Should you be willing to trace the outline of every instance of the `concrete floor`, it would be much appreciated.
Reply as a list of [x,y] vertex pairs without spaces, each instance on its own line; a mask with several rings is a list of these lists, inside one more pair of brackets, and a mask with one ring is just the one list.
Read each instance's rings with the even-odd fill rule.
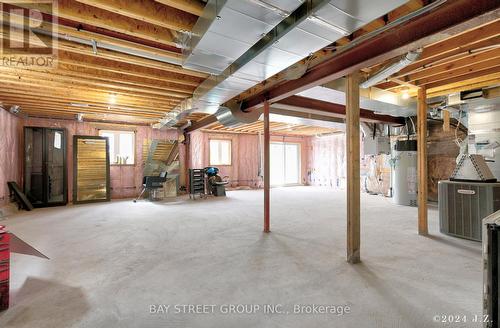
[[[288,327],[480,327],[471,316],[481,315],[481,248],[479,243],[444,236],[438,232],[438,215],[435,209],[430,210],[430,238],[417,236],[416,208],[396,206],[379,196],[362,195],[362,264],[350,265],[345,262],[345,193],[311,186],[272,189],[272,234],[262,234],[262,191],[228,191],[228,198],[157,203],[125,201],[44,209],[21,213],[2,222],[12,231],[47,255],[49,260],[14,254],[12,260],[12,308],[0,315],[0,327]],[[282,314],[263,314],[262,307],[253,314],[223,314],[225,304],[282,304]],[[350,306],[349,314],[293,314],[294,304]],[[177,314],[174,307],[180,304],[215,305],[212,314]],[[435,322],[434,317],[443,314],[467,315],[467,323],[446,324]],[[150,305],[171,305],[168,314],[150,313]]]

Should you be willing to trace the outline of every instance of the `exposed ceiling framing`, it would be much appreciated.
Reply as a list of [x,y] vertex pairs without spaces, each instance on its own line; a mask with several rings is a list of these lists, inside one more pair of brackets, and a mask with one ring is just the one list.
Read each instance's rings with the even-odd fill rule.
[[[57,14],[59,21],[57,28],[60,35],[69,37],[59,39],[57,46],[58,52],[58,65],[56,69],[28,69],[0,67],[2,88],[0,92],[0,101],[5,108],[14,105],[20,105],[24,115],[74,120],[77,113],[83,113],[86,120],[147,124],[155,123],[185,99],[190,98],[197,87],[207,78],[207,74],[183,68],[181,51],[174,40],[179,32],[190,31],[203,11],[205,4],[202,0],[60,0]],[[420,59],[377,87],[398,93],[405,91],[414,97],[416,86],[426,85],[431,96],[463,89],[496,85],[500,79],[500,51],[498,47],[500,34],[500,21],[496,11],[496,19],[485,20],[482,24],[462,24],[463,31],[451,34],[447,37],[440,35],[428,39]],[[303,69],[302,65],[307,65],[309,72],[335,57],[338,51],[366,35],[432,2],[427,0],[410,0],[403,6],[379,18],[287,70],[248,90],[237,97],[251,107],[259,104],[263,96],[273,99],[273,92],[284,85],[296,85],[300,79],[287,82],[286,77],[291,71]],[[393,60],[397,54],[389,51],[385,56],[379,56],[377,61],[359,68],[368,76]],[[214,119],[204,114],[192,114],[177,125],[192,121],[191,129],[203,127],[205,123],[214,123]],[[110,49],[98,48],[97,53],[91,44],[75,43],[71,37],[128,49],[141,55],[119,52]],[[489,10],[488,4],[493,1],[480,0],[475,2],[471,10],[452,19],[459,19],[471,14],[477,6]],[[51,28],[50,21],[53,13],[47,9],[43,17],[44,22],[39,29],[46,32]],[[29,7],[28,2],[18,1],[15,5]],[[453,2],[457,6],[468,1],[458,0]],[[50,36],[39,34],[42,41]],[[9,10],[9,5],[4,5],[3,10]]]

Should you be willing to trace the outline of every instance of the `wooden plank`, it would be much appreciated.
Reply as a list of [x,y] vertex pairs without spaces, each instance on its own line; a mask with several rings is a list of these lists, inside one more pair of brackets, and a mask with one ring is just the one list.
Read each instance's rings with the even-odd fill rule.
[[[132,36],[176,47],[172,30],[131,18],[122,15],[98,8],[82,4],[74,0],[58,0],[58,16],[67,19],[92,26],[94,26]],[[26,4],[19,5],[26,8],[34,8],[42,11],[48,14],[52,14],[52,7],[43,8],[42,6]]]
[[499,57],[489,60],[476,63],[466,66],[460,67],[456,69],[452,69],[445,71],[440,74],[435,75],[415,81],[415,84],[419,86],[437,83],[440,81],[460,77],[458,76],[469,75],[481,71],[490,70],[496,67],[500,66],[500,55]]
[[263,113],[264,119],[264,178],[264,232],[269,234],[270,230],[270,129],[269,114],[270,110],[269,106],[269,102],[265,101],[264,104],[264,109]]
[[167,7],[159,3],[149,0],[75,0],[81,3],[112,12],[131,18],[176,31],[190,31],[195,23],[198,17],[172,7]]
[[347,165],[347,261],[352,264],[361,262],[360,255],[360,118],[359,73],[355,72],[347,76],[346,87],[346,143]]
[[419,72],[412,73],[404,77],[403,80],[407,82],[421,80],[425,78],[431,78],[437,75],[459,69],[486,61],[491,61],[492,59],[496,59],[500,57],[500,48],[490,50],[476,53],[461,59],[456,60],[438,65],[418,71]]
[[0,71],[5,74],[29,78],[35,78],[41,80],[66,81],[76,84],[88,85],[95,87],[104,87],[110,90],[111,93],[114,88],[135,92],[140,92],[157,91],[159,95],[170,96],[184,98],[192,95],[194,88],[157,81],[149,81],[145,79],[135,78],[128,78],[118,76],[100,71],[95,71],[86,69],[66,70],[62,68],[42,71],[35,69],[23,69],[1,68],[0,66]]
[[474,29],[467,30],[462,33],[425,47],[424,47],[422,55],[418,61],[404,68],[395,75],[398,77],[405,75],[417,69],[428,66],[432,63],[442,59],[451,58],[456,55],[462,53],[467,54],[470,50],[479,49],[485,47],[497,45],[500,39],[500,20],[498,19]]
[[[156,96],[161,97],[167,96],[173,98],[184,99],[189,97],[189,94],[182,94],[154,88],[147,88],[123,87],[110,83],[92,83],[81,80],[78,81],[74,78],[68,78],[53,75],[43,78],[45,84],[52,86],[52,87],[61,89],[73,87],[78,88],[85,88],[91,90],[106,90],[110,93],[118,94],[128,94],[133,93],[151,97]],[[0,80],[9,82],[11,83],[36,86],[40,84],[40,77],[35,77],[18,74],[19,75],[3,72]]]
[[494,67],[458,76],[428,84],[426,86],[427,89],[432,89],[445,86],[449,84],[458,83],[462,83],[467,80],[484,78],[483,77],[495,74],[500,73],[500,67],[496,66],[498,67]]
[[[40,85],[35,88],[28,86],[24,86],[16,84],[3,83],[2,88],[0,91],[0,96],[27,97],[36,97],[40,99],[55,100],[63,100],[75,103],[84,104],[109,105],[109,92],[83,92],[80,90],[60,90]],[[122,95],[117,99],[116,106],[124,106],[132,108],[155,108],[159,110],[168,109],[178,104],[179,100],[164,98],[145,98],[127,95]]]
[[428,184],[427,159],[427,114],[426,91],[425,87],[420,87],[418,91],[417,102],[417,123],[418,127],[417,131],[418,161],[418,233],[421,235],[428,235],[428,211],[427,206]]
[[62,66],[71,67],[81,67],[129,76],[174,83],[195,87],[199,85],[203,78],[191,76],[179,73],[160,71],[156,69],[143,66],[129,64],[124,62],[120,62],[92,55],[87,55],[60,50],[57,63]]
[[154,0],[156,1],[171,7],[179,9],[197,16],[202,16],[204,8],[204,6],[202,2],[198,0]]
[[[172,46],[145,40],[130,37],[123,34],[117,36],[115,31],[109,35],[101,33],[107,31],[100,28],[99,32],[85,30],[90,27],[87,25],[75,29],[75,25],[80,23],[67,20],[62,18],[58,18],[58,24],[53,25],[49,17],[44,17],[43,21],[31,18],[28,16],[10,14],[9,10],[16,8],[12,6],[5,5],[0,8],[0,11],[9,14],[9,24],[14,25],[26,24],[26,20],[29,20],[30,26],[37,26],[37,30],[42,30],[50,33],[56,31],[60,34],[91,40],[95,40],[97,43],[101,43],[129,49],[146,53],[151,56],[159,56],[171,59],[172,61],[180,64],[182,61],[182,55],[180,51],[176,51],[178,48]],[[127,41],[119,37],[128,37]],[[98,29],[93,27],[91,29]]]

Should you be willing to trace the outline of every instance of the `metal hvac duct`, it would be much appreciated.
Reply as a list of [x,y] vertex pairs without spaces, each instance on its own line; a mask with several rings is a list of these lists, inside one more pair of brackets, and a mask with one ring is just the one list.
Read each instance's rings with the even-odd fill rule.
[[386,67],[375,74],[366,81],[360,84],[360,87],[365,89],[373,86],[384,80],[390,76],[398,72],[405,67],[409,65],[415,61],[420,57],[422,50],[418,48],[418,50],[409,52],[402,58],[397,62]]
[[240,109],[239,105],[235,104],[228,107],[220,107],[218,111],[215,114],[219,122],[226,127],[231,128],[237,127],[241,125],[246,124],[252,123],[258,120],[262,113],[262,110],[256,110],[249,112],[245,112]]
[[208,111],[204,108],[209,107],[212,114],[219,110],[219,106],[259,83],[294,64],[390,11],[404,4],[407,0],[288,0],[209,0],[202,15],[191,33],[183,34],[178,41],[185,50],[184,66],[213,74],[195,90],[191,109],[185,109],[191,112]]
[[[401,100],[396,94],[380,89],[373,88],[368,92],[360,91],[360,105],[362,108],[370,110],[378,114],[387,115],[398,117],[408,117],[416,115],[416,102],[413,100]],[[338,85],[330,84],[323,86],[314,87],[298,94],[300,96],[321,100],[342,105],[346,105],[345,87],[342,80],[338,80]]]

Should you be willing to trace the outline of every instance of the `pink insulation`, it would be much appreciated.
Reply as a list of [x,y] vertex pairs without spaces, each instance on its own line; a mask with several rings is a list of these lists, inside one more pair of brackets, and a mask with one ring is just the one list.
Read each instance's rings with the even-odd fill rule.
[[337,134],[339,135],[334,135],[319,137],[314,137],[311,142],[312,143],[311,160],[311,184],[317,186],[326,186],[338,188],[342,188],[345,186],[346,172],[345,134]]
[[9,191],[7,185],[7,181],[15,181],[22,187],[21,181],[22,163],[21,151],[22,147],[21,143],[22,137],[22,119],[19,118],[0,108],[0,192],[0,206],[7,204],[9,200]]
[[[232,150],[232,161],[231,165],[219,165],[220,173],[221,177],[228,176],[232,187],[242,186],[246,186],[254,188],[259,188],[263,186],[262,178],[259,175],[259,136],[254,134],[218,133],[212,133],[200,131],[196,131],[190,134],[189,163],[189,168],[203,168],[209,166],[209,139],[216,139],[231,140]],[[297,137],[272,135],[271,141],[289,142],[301,144],[302,164],[301,162],[302,180],[303,184],[309,184],[308,175],[309,167],[308,163],[310,147],[310,137]]]
[[98,135],[98,130],[103,128],[120,130],[121,129],[136,130],[136,161],[135,165],[120,166],[116,165],[112,165],[110,169],[111,198],[126,198],[135,197],[142,188],[142,178],[144,165],[142,156],[144,139],[177,140],[177,132],[174,130],[156,130],[146,126],[120,126],[86,122],[80,122],[64,120],[40,119],[25,119],[24,126],[52,127],[65,128],[67,132],[67,141],[68,145],[67,154],[68,178],[68,193],[69,201],[72,201],[73,175],[73,135],[83,135],[94,136]]

